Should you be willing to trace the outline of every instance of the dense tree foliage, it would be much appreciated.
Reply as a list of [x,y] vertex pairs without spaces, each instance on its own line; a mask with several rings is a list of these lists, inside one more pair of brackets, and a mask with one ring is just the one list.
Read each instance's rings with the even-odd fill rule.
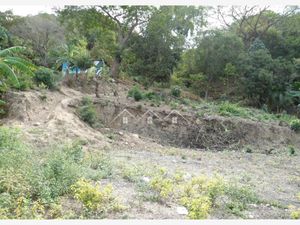
[[[273,111],[280,112],[284,111],[295,112],[300,109],[300,13],[298,7],[287,7],[281,12],[271,11],[268,7],[250,6],[217,7],[171,6],[153,7],[149,6],[67,6],[56,11],[56,15],[42,14],[24,17],[15,16],[11,11],[0,12],[0,48],[4,49],[17,45],[24,45],[28,50],[25,54],[37,65],[59,70],[64,62],[69,62],[71,66],[77,66],[85,70],[92,66],[92,61],[102,59],[109,67],[110,75],[115,78],[126,77],[131,78],[145,85],[162,85],[166,86],[175,85],[193,92],[198,95],[208,98],[224,98],[235,101],[241,101],[252,106],[268,108]],[[217,17],[224,27],[211,29],[208,25],[209,16]]]

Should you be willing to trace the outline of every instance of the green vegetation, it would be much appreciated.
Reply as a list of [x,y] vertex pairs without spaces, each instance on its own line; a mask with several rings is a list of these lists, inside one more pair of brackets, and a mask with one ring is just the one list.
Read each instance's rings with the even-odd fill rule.
[[[113,195],[113,187],[109,184],[102,188],[99,184],[93,185],[90,181],[83,179],[79,180],[73,185],[71,187],[75,199],[81,202],[84,206],[85,210],[89,213],[91,212],[95,214],[96,218],[100,215],[112,211],[122,211],[124,208]],[[90,214],[87,215],[91,216]]]
[[[229,181],[225,181],[222,177],[216,175],[212,177],[202,176],[194,176],[191,178],[186,178],[184,173],[177,171],[174,174],[170,173],[164,168],[158,167],[146,172],[145,167],[140,167],[136,165],[131,165],[122,169],[123,178],[131,182],[135,183],[142,198],[145,201],[153,201],[158,202],[161,204],[166,204],[169,202],[173,202],[185,206],[188,211],[188,217],[191,219],[205,219],[216,210],[223,209],[228,213],[244,218],[245,216],[243,213],[247,208],[249,204],[259,203],[260,201],[251,188],[247,186],[240,186]],[[148,177],[149,181],[143,180]],[[226,201],[221,200],[226,198]]]
[[[284,12],[275,12],[258,7],[260,6],[242,8],[238,6],[231,7],[227,16],[222,6],[217,11],[214,7],[194,6],[162,6],[157,8],[150,6],[95,6],[91,7],[81,6],[67,6],[56,11],[56,15],[41,13],[35,16],[23,17],[16,16],[10,11],[3,12],[0,16],[1,25],[0,27],[1,67],[4,72],[1,78],[0,91],[16,88],[23,89],[32,87],[32,77],[38,84],[43,83],[50,89],[55,85],[53,73],[46,69],[39,69],[33,77],[28,76],[33,67],[19,55],[21,48],[12,46],[20,45],[26,47],[26,57],[31,59],[36,65],[52,69],[56,75],[64,62],[69,62],[71,67],[80,67],[82,72],[92,67],[93,60],[104,59],[109,75],[115,79],[123,78],[132,79],[148,88],[152,86],[170,89],[171,96],[178,98],[185,90],[207,99],[227,100],[235,104],[242,101],[242,105],[265,109],[265,111],[299,116],[300,93],[299,52],[297,45],[299,41],[299,10],[289,5]],[[144,99],[149,100],[156,106],[165,98],[153,92],[145,93],[136,87],[128,94],[137,101]],[[224,28],[218,29],[209,27],[207,22],[210,14],[223,19]],[[85,75],[81,72],[73,77],[66,76],[67,83],[78,84],[74,80],[81,76],[84,80]],[[227,112],[234,108],[221,109],[221,114],[245,114],[241,111]],[[143,26],[140,33],[134,32],[139,26]],[[237,10],[239,15],[233,16]],[[8,69],[3,63],[14,70]]]
[[94,107],[92,99],[89,97],[84,97],[81,102],[81,104],[79,108],[78,109],[79,116],[83,121],[87,123],[91,126],[93,127],[96,125],[97,121],[97,116],[95,107]]
[[138,86],[134,86],[133,88],[128,91],[128,97],[133,97],[135,101],[139,101],[143,99],[143,95],[141,91]]
[[10,48],[2,49],[0,51],[0,101],[1,99],[0,108],[0,114],[4,114],[4,110],[2,107],[5,103],[1,98],[2,94],[9,90],[11,88],[19,89],[24,90],[32,86],[31,79],[33,75],[35,68],[33,64],[31,64],[29,60],[22,58],[21,55],[25,53],[25,47],[15,46]]
[[[94,218],[102,218],[104,212],[112,210],[116,212],[125,208],[117,202],[112,195],[112,189],[111,185],[106,186],[102,191],[99,190],[86,180],[89,176],[86,171],[90,171],[90,168],[106,174],[110,167],[106,168],[107,162],[101,164],[99,155],[96,160],[83,152],[82,147],[78,141],[60,147],[56,146],[43,154],[32,150],[28,146],[23,143],[20,131],[11,128],[1,127],[0,130],[0,216],[1,219],[12,219],[16,218],[31,219],[45,218],[49,216],[46,212],[50,210],[50,218],[58,218],[62,216],[60,210],[60,197],[73,193],[75,199],[79,200],[88,210],[92,209]],[[84,211],[83,216],[88,216]]]
[[290,122],[291,129],[297,132],[299,132],[300,130],[300,120],[299,119],[295,119]]
[[41,67],[35,72],[34,77],[35,82],[39,85],[42,84],[46,86],[46,87],[50,89],[54,89],[56,86],[57,81],[57,77],[52,70],[51,70],[47,68]]
[[173,87],[171,90],[171,94],[175,97],[180,97],[181,93],[181,89],[177,86]]
[[[289,207],[291,211],[290,217],[292,218],[290,219],[300,219],[300,208],[298,208],[292,205],[289,206]],[[300,193],[297,194],[297,199],[300,200]]]

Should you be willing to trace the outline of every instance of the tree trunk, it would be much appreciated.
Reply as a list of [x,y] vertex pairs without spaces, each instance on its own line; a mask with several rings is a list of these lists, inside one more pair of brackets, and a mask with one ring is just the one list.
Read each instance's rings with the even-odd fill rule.
[[115,57],[114,61],[111,68],[111,76],[115,79],[117,79],[119,75],[120,61],[118,58],[119,57]]

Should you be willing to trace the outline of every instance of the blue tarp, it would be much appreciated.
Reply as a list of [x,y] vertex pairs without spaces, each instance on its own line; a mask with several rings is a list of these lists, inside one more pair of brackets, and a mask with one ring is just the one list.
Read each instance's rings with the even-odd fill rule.
[[[62,66],[62,72],[64,76],[65,76],[68,70],[69,70],[69,74],[72,75],[76,74],[80,74],[83,70],[78,67],[72,66],[74,67],[70,67],[69,62],[64,62]],[[94,75],[100,76],[103,68],[105,64],[103,60],[97,60],[99,61],[94,61],[94,65],[96,68],[96,74]]]

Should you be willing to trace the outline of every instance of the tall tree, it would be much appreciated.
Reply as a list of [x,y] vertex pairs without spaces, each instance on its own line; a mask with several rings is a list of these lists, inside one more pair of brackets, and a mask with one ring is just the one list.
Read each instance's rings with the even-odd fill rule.
[[132,36],[134,31],[141,28],[141,26],[147,23],[151,14],[153,10],[153,7],[145,6],[98,6],[97,8],[106,15],[113,21],[115,22],[115,30],[117,34],[117,47],[116,49],[113,63],[111,67],[111,76],[118,79],[120,66],[122,61],[122,54],[127,47],[128,47],[128,43]]
[[49,66],[49,53],[51,49],[60,44],[64,43],[64,30],[57,20],[55,15],[52,15],[44,13],[43,14],[39,14],[35,16],[29,16],[24,18],[23,22],[17,24],[11,27],[10,30],[12,34],[20,38],[23,45],[30,47],[33,51],[34,60],[37,64],[45,66]]
[[243,40],[246,46],[249,47],[256,37],[263,37],[269,30],[277,24],[284,18],[296,12],[298,7],[286,7],[283,13],[279,14],[274,12],[270,10],[268,6],[263,7],[257,6],[249,6],[232,6],[228,9],[227,7],[223,7],[219,6],[217,9],[217,14],[218,18],[225,26],[238,34]]
[[162,6],[152,14],[147,24],[142,31],[140,36],[138,36],[131,42],[130,46],[135,56],[135,60],[133,63],[133,74],[136,76],[140,76],[143,81],[150,84],[155,81],[160,82],[168,82],[175,66],[179,60],[186,41],[186,37],[194,32],[196,26],[201,26],[205,25],[206,20],[203,20],[203,15],[205,12],[205,7],[183,6]]

